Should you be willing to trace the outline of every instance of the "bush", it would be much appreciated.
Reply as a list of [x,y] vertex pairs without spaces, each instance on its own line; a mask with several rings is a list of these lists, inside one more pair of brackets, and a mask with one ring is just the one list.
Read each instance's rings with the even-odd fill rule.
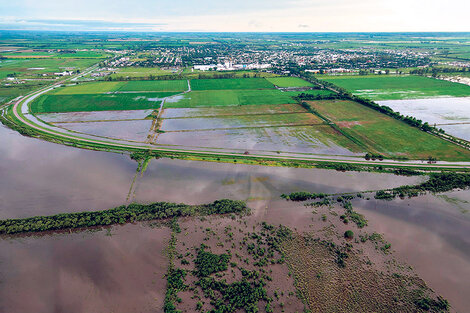
[[348,230],[344,233],[344,237],[347,239],[352,239],[354,236],[354,234],[352,230]]

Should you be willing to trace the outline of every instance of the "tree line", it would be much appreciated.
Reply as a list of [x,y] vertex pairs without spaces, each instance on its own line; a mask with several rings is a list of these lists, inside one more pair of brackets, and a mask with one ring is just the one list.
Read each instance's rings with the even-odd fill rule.
[[65,213],[48,216],[39,216],[27,218],[0,220],[0,234],[11,234],[33,232],[38,232],[101,226],[129,223],[130,222],[172,218],[182,216],[222,214],[233,213],[243,213],[249,211],[245,202],[226,199],[221,199],[209,204],[197,205],[192,205],[163,202],[159,202],[148,204],[141,204],[133,203],[126,206],[121,206],[107,210],[99,211],[71,213]]

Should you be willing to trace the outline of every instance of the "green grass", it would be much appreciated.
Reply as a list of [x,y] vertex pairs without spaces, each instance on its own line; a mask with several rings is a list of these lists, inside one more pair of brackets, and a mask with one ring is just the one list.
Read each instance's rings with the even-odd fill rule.
[[272,89],[275,87],[269,81],[263,78],[241,78],[239,79],[205,79],[191,80],[191,86],[192,90],[198,91],[205,90],[223,90],[246,89]]
[[311,104],[319,113],[327,117],[335,123],[344,132],[353,137],[364,145],[369,152],[380,153],[390,157],[406,157],[412,159],[426,159],[430,156],[437,158],[438,160],[459,161],[470,160],[470,151],[432,135],[424,132],[405,123],[389,117],[355,102],[347,101],[312,101]]
[[[34,58],[32,59],[14,59],[2,60],[0,63],[0,78],[4,77],[8,74],[16,73],[18,77],[36,77],[48,73],[61,72],[65,70],[65,68],[80,69],[84,69],[98,62],[96,59],[92,59],[54,58]],[[38,69],[32,69],[30,68],[40,68]]]
[[300,78],[294,77],[275,77],[271,78],[267,78],[268,81],[275,85],[279,87],[310,87],[314,85],[311,83]]
[[126,83],[124,82],[94,82],[90,83],[84,83],[73,86],[69,86],[58,88],[51,93],[59,95],[65,95],[88,94],[97,94],[109,92],[113,92],[117,90]]
[[116,74],[112,74],[111,77],[114,77],[113,78],[122,76],[123,77],[148,77],[149,75],[158,76],[175,74],[171,71],[167,70],[162,70],[159,68],[136,67],[135,67],[128,67],[124,68],[120,68]]
[[188,85],[186,80],[158,80],[154,81],[131,81],[127,82],[117,90],[121,92],[126,91],[184,91],[188,90]]
[[35,113],[72,112],[91,111],[126,110],[157,109],[160,105],[161,101],[152,101],[148,99],[165,97],[175,94],[170,92],[161,92],[157,93],[146,93],[108,94],[88,94],[66,95],[61,95],[47,94],[40,97],[31,104],[31,111]]
[[218,106],[243,105],[272,104],[284,104],[295,103],[295,101],[289,96],[278,90],[213,90],[211,91],[195,91],[185,94],[182,99],[176,102],[165,102],[165,108],[172,108],[185,107]]
[[323,90],[316,89],[312,89],[314,90],[296,91],[284,91],[283,93],[293,97],[297,96],[302,93],[314,95],[329,95],[333,94],[333,92],[329,90],[327,90],[321,89]]
[[375,100],[383,100],[406,99],[422,98],[444,96],[455,96],[457,97],[470,96],[470,86],[421,76],[389,76],[385,75],[363,76],[352,76],[336,76],[320,77],[323,79],[346,89],[357,95],[366,97]]

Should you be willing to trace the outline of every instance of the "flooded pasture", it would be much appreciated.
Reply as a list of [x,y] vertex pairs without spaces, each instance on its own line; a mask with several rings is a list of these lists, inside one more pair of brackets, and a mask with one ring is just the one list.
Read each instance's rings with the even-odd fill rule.
[[141,119],[143,119],[153,112],[153,110],[130,110],[126,111],[99,111],[81,112],[59,113],[49,113],[37,114],[38,117],[44,121],[50,123],[73,122],[93,121],[114,120]]
[[443,129],[448,133],[452,135],[466,140],[470,140],[470,97],[453,98],[449,98],[433,98],[423,99],[401,100],[396,100],[378,101],[379,104],[388,106],[394,110],[406,116],[406,115],[413,116],[439,128]]
[[312,126],[287,126],[258,128],[236,129],[212,130],[207,130],[184,132],[169,132],[161,134],[158,138],[156,143],[163,145],[174,145],[194,147],[229,148],[247,150],[279,151],[286,152],[339,155],[356,155],[347,149],[332,141],[330,137],[325,136],[330,127],[326,125],[314,125]]
[[69,130],[77,132],[101,137],[143,142],[145,141],[152,125],[152,120],[138,120],[134,121],[114,121],[92,122],[81,122],[57,123],[54,125]]

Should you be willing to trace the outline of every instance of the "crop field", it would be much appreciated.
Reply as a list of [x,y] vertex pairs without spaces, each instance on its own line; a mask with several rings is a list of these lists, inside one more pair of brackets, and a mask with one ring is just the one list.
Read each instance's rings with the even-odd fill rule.
[[207,90],[223,90],[246,89],[273,89],[274,85],[264,78],[243,78],[239,79],[203,79],[191,80],[191,86],[192,90],[198,91]]
[[440,160],[468,160],[470,157],[470,151],[460,147],[401,122],[357,103],[349,101],[312,101],[311,104],[319,113],[328,118],[333,122],[345,133],[353,137],[364,145],[371,152],[381,153],[389,156],[402,157],[406,157],[416,159],[426,159],[430,156],[434,157]]
[[302,107],[296,104],[281,104],[277,105],[255,105],[233,106],[214,106],[208,107],[186,108],[174,108],[164,109],[162,116],[164,118],[189,118],[196,117],[219,116],[244,115],[269,114],[299,113],[306,113],[307,111]]
[[52,93],[59,95],[88,94],[93,94],[115,92],[158,92],[162,91],[167,92],[181,92],[188,89],[187,80],[163,80],[161,81],[148,81],[110,82],[98,82],[84,83],[73,86],[69,86],[57,89]]
[[300,78],[296,77],[275,77],[271,78],[267,78],[268,81],[275,85],[279,87],[309,87],[313,86],[311,83]]
[[174,73],[173,71],[165,70],[163,70],[159,68],[137,67],[125,67],[123,68],[119,68],[117,72],[117,73],[111,75],[113,78],[122,76],[123,77],[133,77],[131,78],[140,77],[147,77],[151,75],[155,76],[170,75]]
[[43,95],[31,104],[31,109],[33,113],[71,112],[90,111],[130,110],[155,109],[159,107],[161,103],[161,98],[171,95],[173,93],[164,92],[160,93],[145,93],[141,94],[137,93],[123,94],[91,94],[61,95]]
[[295,101],[289,96],[278,90],[273,89],[273,90],[268,89],[266,90],[223,90],[201,91],[195,91],[185,94],[182,98],[177,101],[172,102],[168,101],[164,104],[166,108],[186,108],[206,106],[231,106],[244,105],[267,104],[284,104],[295,103]]
[[188,90],[188,84],[186,80],[158,80],[154,81],[132,81],[126,82],[116,90],[120,92],[133,91],[170,91],[174,92],[175,91],[184,91]]
[[329,90],[321,89],[313,89],[309,90],[295,91],[287,90],[289,91],[284,91],[282,92],[292,97],[298,96],[299,94],[303,93],[313,95],[320,95],[324,96],[333,94],[333,92]]
[[282,126],[293,125],[308,125],[323,124],[322,120],[316,116],[310,113],[296,113],[292,114],[278,114],[256,115],[224,116],[195,118],[182,118],[164,119],[161,129],[165,131],[199,130],[204,129],[231,128],[254,127],[262,127],[284,125]]
[[357,95],[366,97],[375,100],[413,99],[420,98],[426,98],[444,96],[454,96],[459,97],[466,96],[470,96],[470,86],[437,79],[419,76],[397,76],[376,75],[372,76],[324,76],[321,78],[348,90]]
[[33,58],[29,59],[25,58],[26,59],[8,59],[0,61],[0,79],[5,78],[9,74],[16,74],[17,77],[27,77],[36,76],[48,73],[61,72],[67,68],[70,69],[84,69],[96,63],[97,61],[93,59],[81,59],[65,58],[61,59],[57,58]]

